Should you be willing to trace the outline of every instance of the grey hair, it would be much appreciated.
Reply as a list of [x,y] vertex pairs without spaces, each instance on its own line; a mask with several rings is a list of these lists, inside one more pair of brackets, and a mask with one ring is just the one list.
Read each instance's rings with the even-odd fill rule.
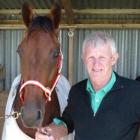
[[88,36],[87,36],[83,43],[82,52],[82,56],[84,54],[86,47],[88,47],[87,43],[88,44],[89,43],[92,45],[90,46],[97,47],[98,47],[102,45],[102,44],[106,44],[111,48],[112,52],[112,53],[116,53],[117,52],[116,45],[114,40],[111,36],[104,32],[93,32]]

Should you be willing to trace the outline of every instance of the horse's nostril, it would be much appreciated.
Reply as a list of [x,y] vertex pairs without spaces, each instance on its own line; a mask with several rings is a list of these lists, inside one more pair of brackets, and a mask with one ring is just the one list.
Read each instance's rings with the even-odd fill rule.
[[40,120],[41,118],[41,114],[42,114],[40,110],[37,112],[37,120]]

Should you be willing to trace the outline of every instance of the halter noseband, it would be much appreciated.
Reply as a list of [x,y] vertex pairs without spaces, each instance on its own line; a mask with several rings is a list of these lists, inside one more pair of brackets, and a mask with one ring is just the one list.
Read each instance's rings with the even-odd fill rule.
[[22,84],[19,90],[20,96],[20,98],[23,104],[24,101],[23,96],[23,94],[22,90],[28,85],[33,85],[38,87],[42,90],[43,90],[45,94],[44,94],[46,98],[46,101],[51,101],[51,94],[59,79],[61,74],[62,66],[62,64],[63,56],[61,52],[58,58],[57,66],[58,68],[58,72],[56,78],[53,82],[52,87],[47,87],[49,86],[46,87],[41,83],[39,81],[33,80],[29,80],[27,81]]

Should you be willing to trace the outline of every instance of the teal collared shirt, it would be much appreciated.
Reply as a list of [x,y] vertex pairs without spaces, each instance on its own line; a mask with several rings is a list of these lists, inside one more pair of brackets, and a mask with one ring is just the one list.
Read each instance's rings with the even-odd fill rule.
[[91,106],[94,113],[94,116],[98,110],[101,103],[105,95],[110,91],[114,84],[116,80],[116,77],[114,72],[112,72],[112,75],[110,81],[106,84],[108,85],[106,85],[101,89],[95,93],[95,92],[89,79],[87,80],[87,84],[86,89],[90,95],[91,99]]

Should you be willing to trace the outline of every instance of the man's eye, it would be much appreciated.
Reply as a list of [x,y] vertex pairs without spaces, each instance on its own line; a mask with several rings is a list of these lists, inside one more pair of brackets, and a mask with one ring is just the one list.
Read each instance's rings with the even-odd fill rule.
[[96,59],[94,57],[90,57],[89,56],[88,61],[94,61]]

